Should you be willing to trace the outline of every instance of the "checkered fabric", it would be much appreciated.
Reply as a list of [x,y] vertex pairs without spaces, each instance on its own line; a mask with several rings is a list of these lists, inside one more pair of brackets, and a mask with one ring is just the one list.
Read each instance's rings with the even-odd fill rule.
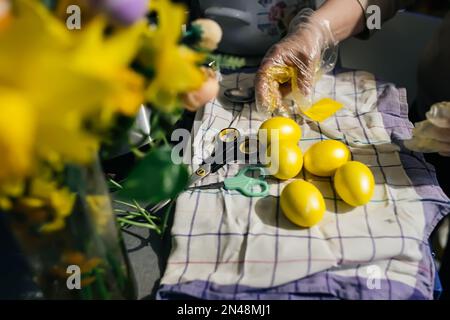
[[[158,294],[159,299],[190,297],[209,299],[319,299],[326,298],[361,299],[432,299],[435,270],[427,238],[440,219],[450,212],[450,203],[436,182],[433,168],[425,163],[421,155],[403,149],[401,140],[410,137],[412,125],[407,119],[406,90],[376,80],[371,73],[356,71],[342,71],[336,74],[323,76],[315,88],[315,100],[325,97],[331,97],[343,103],[345,107],[332,117],[321,123],[307,121],[295,114],[290,115],[302,126],[303,136],[299,145],[304,152],[314,143],[327,139],[340,140],[350,147],[353,159],[364,163],[370,167],[376,180],[375,194],[368,205],[356,208],[350,207],[339,198],[332,186],[331,178],[319,178],[303,170],[299,177],[312,182],[324,194],[327,210],[324,219],[316,226],[306,229],[295,226],[284,217],[279,206],[279,195],[289,181],[284,182],[269,178],[270,195],[264,198],[248,198],[235,191],[218,190],[195,190],[185,192],[178,198],[172,231],[172,249]],[[216,135],[222,129],[231,126],[237,128],[244,135],[255,134],[264,119],[256,110],[254,104],[237,105],[226,101],[221,93],[219,98],[206,106],[197,116],[193,131],[192,156],[194,170],[212,152]],[[254,74],[242,72],[223,76],[221,83],[222,89],[237,87],[249,87],[253,85]],[[218,172],[203,179],[199,184],[208,184],[221,181],[236,174],[242,166],[230,163]]]

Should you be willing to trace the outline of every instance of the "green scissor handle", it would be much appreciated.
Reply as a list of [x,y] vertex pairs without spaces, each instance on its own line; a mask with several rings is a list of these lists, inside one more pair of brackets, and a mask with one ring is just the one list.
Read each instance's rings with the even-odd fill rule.
[[[240,192],[244,195],[250,197],[264,197],[268,195],[269,191],[269,184],[263,179],[267,174],[264,168],[255,166],[249,166],[241,170],[236,176],[231,178],[225,179],[224,184],[224,188],[228,190],[236,190]],[[253,171],[259,171],[259,178],[253,178],[246,175],[247,173]],[[259,191],[253,191],[258,187]]]

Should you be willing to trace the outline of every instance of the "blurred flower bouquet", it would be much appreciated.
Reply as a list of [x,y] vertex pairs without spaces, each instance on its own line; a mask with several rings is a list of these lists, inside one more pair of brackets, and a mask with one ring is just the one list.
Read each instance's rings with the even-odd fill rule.
[[[0,0],[0,214],[6,215],[13,231],[30,262],[36,281],[48,298],[133,298],[133,282],[117,228],[106,183],[98,161],[99,148],[111,146],[128,133],[140,107],[144,102],[152,111],[152,117],[163,118],[175,113],[183,106],[193,111],[217,95],[218,85],[214,72],[205,67],[221,36],[221,29],[209,20],[199,20],[183,33],[182,26],[185,22],[185,8],[168,0],[80,0],[76,1]],[[141,159],[121,188],[129,199],[156,201],[174,196],[185,187],[188,176],[187,168],[172,163],[169,149],[151,135],[152,147],[148,153],[138,155]],[[68,28],[68,8],[72,3],[81,10],[80,28]],[[76,270],[81,275],[77,287]]]

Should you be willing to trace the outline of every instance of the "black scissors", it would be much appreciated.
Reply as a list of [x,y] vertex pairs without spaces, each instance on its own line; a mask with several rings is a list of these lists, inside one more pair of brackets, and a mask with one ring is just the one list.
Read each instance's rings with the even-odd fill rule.
[[[188,188],[196,184],[196,183],[210,174],[216,172],[227,164],[238,161],[242,161],[246,163],[257,164],[258,162],[258,156],[261,152],[261,147],[258,141],[257,137],[242,136],[237,128],[223,128],[216,137],[215,148],[211,156],[203,162],[191,176],[188,183]],[[172,199],[168,199],[160,202],[150,209],[150,212],[158,211],[171,202]]]
[[258,160],[259,149],[259,143],[257,137],[241,136],[241,135],[238,129],[232,128],[225,128],[220,131],[216,138],[216,145],[214,151],[210,157],[204,161],[192,175],[188,185],[191,186],[211,173],[216,173],[221,168],[227,164],[238,161],[242,161],[248,163],[256,164]]

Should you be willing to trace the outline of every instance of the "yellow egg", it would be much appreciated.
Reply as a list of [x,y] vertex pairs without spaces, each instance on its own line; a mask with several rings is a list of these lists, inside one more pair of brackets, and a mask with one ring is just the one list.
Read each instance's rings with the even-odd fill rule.
[[338,168],[348,162],[351,158],[351,153],[347,146],[341,142],[333,140],[327,140],[320,142],[313,145],[308,149],[304,156],[304,165],[306,170],[317,176],[332,176]]
[[275,147],[269,146],[267,152],[270,158],[268,159],[269,165],[269,173],[275,177],[281,180],[287,180],[293,178],[299,174],[302,168],[303,164],[303,155],[300,148],[297,144],[290,142],[284,142],[279,144],[278,153],[277,155],[273,150],[276,150]]
[[324,199],[320,191],[312,184],[303,180],[296,180],[285,187],[281,193],[280,202],[282,211],[287,218],[288,219],[295,224],[302,227],[311,227],[320,222],[323,218],[326,208]]
[[364,205],[370,201],[373,195],[375,182],[374,181],[374,177],[371,171],[367,166],[360,162],[354,161],[350,161],[337,169],[334,178],[334,184],[337,194],[348,204],[355,207]]
[[281,117],[274,117],[264,122],[259,129],[258,134],[259,139],[264,143],[267,139],[267,144],[270,144],[272,141],[272,135],[277,138],[278,141],[288,141],[296,143],[301,139],[301,129],[299,125],[293,120],[289,118]]

